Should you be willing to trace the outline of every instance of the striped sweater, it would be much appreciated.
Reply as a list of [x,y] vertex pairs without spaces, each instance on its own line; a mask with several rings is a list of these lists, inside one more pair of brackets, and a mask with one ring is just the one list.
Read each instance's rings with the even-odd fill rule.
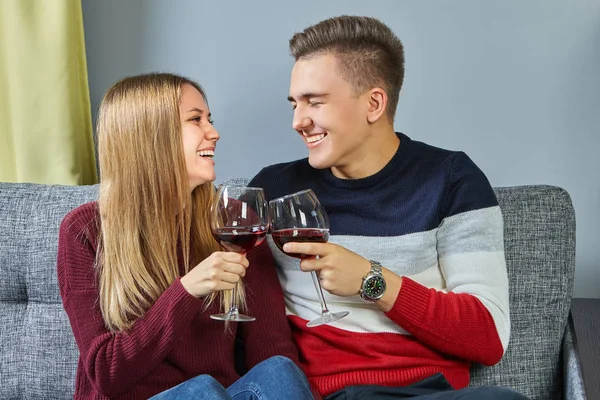
[[350,316],[325,326],[306,328],[306,322],[320,315],[320,305],[310,275],[299,270],[299,261],[284,254],[269,239],[286,299],[287,313],[300,353],[302,367],[310,381],[324,396],[350,385],[372,384],[403,387],[440,371],[456,389],[468,386],[471,361],[491,365],[501,360],[509,340],[510,328],[508,304],[508,285],[504,252],[502,215],[493,191],[485,175],[465,154],[436,148],[399,134],[401,142],[397,152],[388,164],[376,174],[365,178],[352,180],[336,178],[329,170],[315,170],[305,159],[264,168],[249,185],[264,187],[268,200],[311,187],[328,213],[331,225],[330,242],[346,247],[367,259],[373,259],[403,278],[402,288],[392,309],[385,314],[374,305],[363,301],[359,296],[339,297],[325,292],[328,307],[333,311],[349,310]]

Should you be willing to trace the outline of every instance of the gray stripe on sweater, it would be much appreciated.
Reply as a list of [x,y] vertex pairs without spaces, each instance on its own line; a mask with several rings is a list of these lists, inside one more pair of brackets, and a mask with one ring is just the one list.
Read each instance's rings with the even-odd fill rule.
[[[504,250],[503,233],[503,221],[499,206],[465,212],[445,219],[438,229],[399,236],[389,237],[375,237],[340,235],[331,235],[329,242],[338,244],[368,259],[376,260],[399,275],[412,275],[420,273],[438,263],[438,258],[454,254],[477,252],[495,252]],[[279,250],[269,236],[268,241],[278,266],[284,270],[299,270],[299,260],[288,256]]]
[[437,251],[440,258],[455,254],[463,253],[482,252],[493,252],[504,251],[503,224],[503,219],[500,208],[497,206],[465,212],[444,219],[437,231]]
[[[329,242],[340,245],[368,259],[376,260],[399,275],[412,275],[417,274],[437,264],[437,255],[435,242],[436,238],[436,230],[394,237],[372,237],[337,235],[330,236]],[[278,266],[284,270],[294,271],[299,269],[299,260],[287,256],[276,247],[270,236],[268,242]]]

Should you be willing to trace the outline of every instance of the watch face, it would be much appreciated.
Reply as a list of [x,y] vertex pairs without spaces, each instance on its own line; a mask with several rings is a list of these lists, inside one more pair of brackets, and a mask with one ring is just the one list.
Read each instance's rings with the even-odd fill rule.
[[364,288],[364,293],[368,298],[373,299],[378,299],[382,297],[385,292],[386,288],[386,282],[382,276],[375,275],[370,277],[365,281]]

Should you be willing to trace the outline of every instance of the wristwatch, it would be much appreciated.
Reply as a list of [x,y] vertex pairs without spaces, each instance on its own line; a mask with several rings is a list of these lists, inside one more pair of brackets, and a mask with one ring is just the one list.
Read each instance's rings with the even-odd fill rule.
[[378,261],[368,260],[371,264],[371,270],[363,277],[362,284],[359,294],[363,300],[373,302],[381,298],[385,294],[386,288],[386,282],[382,273],[382,266]]

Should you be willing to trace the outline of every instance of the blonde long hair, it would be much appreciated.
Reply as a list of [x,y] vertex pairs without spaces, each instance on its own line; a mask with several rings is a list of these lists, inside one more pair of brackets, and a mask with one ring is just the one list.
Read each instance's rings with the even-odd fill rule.
[[[97,123],[99,162],[101,178],[99,204],[101,227],[97,265],[99,285],[99,302],[106,327],[112,331],[126,330],[147,311],[180,274],[178,260],[182,258],[185,273],[219,248],[210,231],[210,205],[215,193],[214,186],[209,182],[198,187],[190,194],[183,149],[180,114],[181,85],[188,84],[194,87],[207,99],[199,84],[181,76],[155,73],[125,78],[115,84],[106,92],[100,106]],[[231,290],[220,293],[221,305],[227,310],[231,302]],[[212,294],[206,300],[209,305],[218,295]],[[244,304],[243,290],[239,290],[240,304]]]

